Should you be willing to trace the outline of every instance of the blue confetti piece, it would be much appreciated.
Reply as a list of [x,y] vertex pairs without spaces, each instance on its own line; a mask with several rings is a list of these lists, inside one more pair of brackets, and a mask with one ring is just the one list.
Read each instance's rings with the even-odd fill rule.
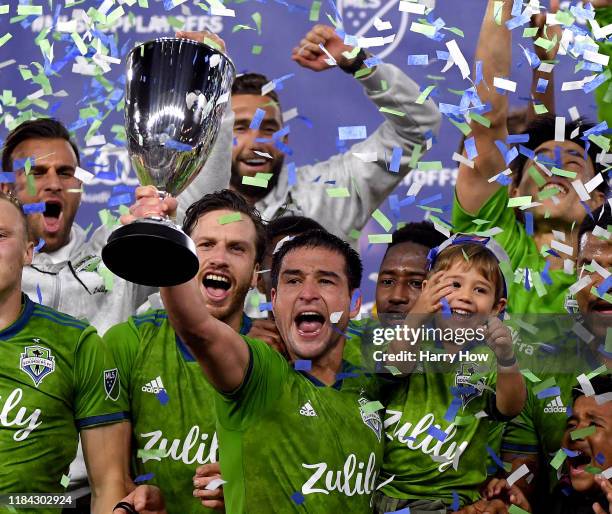
[[37,213],[43,213],[45,210],[46,206],[45,202],[37,202],[39,203],[34,203],[24,204],[22,208],[24,213],[27,215]]
[[40,238],[37,244],[34,248],[34,253],[35,253],[39,252],[41,248],[45,245],[45,240],[41,238]]
[[451,315],[451,311],[450,306],[446,298],[444,297],[439,301],[442,305],[442,310],[443,318],[448,319]]
[[551,387],[546,389],[545,389],[537,393],[537,398],[539,399],[543,399],[553,397],[555,397],[561,394],[560,388],[558,387]]
[[583,452],[579,451],[574,451],[567,448],[562,447],[563,452],[569,457],[573,458],[581,454]]
[[42,304],[43,302],[42,294],[41,289],[39,284],[37,284],[36,289],[37,296],[39,304]]
[[294,364],[294,369],[297,371],[311,371],[312,367],[312,361],[310,360],[296,360]]
[[476,158],[478,155],[477,149],[476,148],[475,139],[476,138],[473,137],[466,139],[464,144],[468,159],[472,160]]
[[479,61],[476,62],[476,67],[475,65],[476,71],[475,75],[476,73],[475,84],[478,85],[483,79],[483,62],[479,60]]
[[383,514],[410,514],[410,511],[411,513],[409,506],[398,511],[392,511],[386,512]]
[[601,465],[603,465],[605,462],[605,457],[600,451],[595,457],[596,462]]
[[498,174],[496,178],[496,182],[503,186],[506,186],[512,183],[512,179],[508,176],[503,174]]
[[553,282],[551,277],[550,274],[550,262],[548,259],[545,264],[544,268],[541,273],[541,276],[543,283],[550,286]]
[[408,55],[407,60],[407,64],[410,65],[417,65],[424,66],[428,65],[428,55],[426,54],[421,54],[417,55]]
[[365,62],[364,63],[367,68],[371,68],[380,64],[384,61],[377,56],[373,56],[363,61]]
[[338,127],[338,133],[340,141],[358,139],[363,139],[367,138],[367,132],[366,127],[362,125],[363,126],[350,126]]
[[149,473],[137,476],[134,480],[135,483],[144,482],[152,479],[153,477],[154,479],[155,474],[151,472],[152,473]]
[[517,157],[519,153],[517,148],[516,147],[512,147],[505,155],[505,159],[506,165],[508,165]]
[[587,137],[593,134],[601,134],[606,131],[608,130],[608,125],[606,121],[603,121],[590,129],[584,132],[582,136]]
[[305,499],[304,495],[300,492],[296,492],[291,495],[291,499],[298,505],[300,505],[304,503]]
[[403,152],[401,147],[394,147],[392,153],[391,161],[390,163],[389,170],[392,172],[396,173],[399,171],[401,160],[402,154]]
[[528,142],[530,137],[529,134],[512,134],[514,135],[509,135],[506,140],[507,145],[508,144],[523,143]]
[[445,432],[434,426],[430,426],[427,432],[427,434],[433,437],[441,442],[444,442],[448,436],[449,435]]
[[109,207],[113,207],[124,204],[131,204],[132,200],[132,197],[130,193],[124,193],[126,194],[116,195],[118,196],[113,196],[109,199],[108,204]]
[[608,291],[612,286],[612,275],[610,275],[597,287],[597,291],[600,296],[602,296],[608,292]]
[[548,86],[548,80],[541,78],[540,77],[537,83],[536,90],[539,93],[545,93]]
[[519,153],[525,156],[529,159],[534,160],[535,158],[535,152],[532,150],[522,145],[519,145]]
[[0,172],[0,183],[14,183],[16,180],[16,173],[14,172]]
[[288,185],[289,187],[294,186],[297,182],[297,178],[296,167],[295,163],[291,162],[293,163],[288,163],[287,167],[288,177]]
[[169,397],[165,389],[162,389],[155,395],[161,405],[166,405],[169,401]]
[[452,423],[455,419],[458,412],[462,404],[462,400],[459,398],[453,398],[444,416],[445,421]]
[[360,289],[355,289],[352,295],[351,301],[350,308],[351,311],[355,309],[357,305],[357,302],[361,294]]
[[525,284],[524,286],[527,291],[531,291],[531,287],[529,277],[529,268],[525,269]]
[[451,507],[452,511],[456,511],[459,510],[460,505],[460,501],[458,493],[456,491],[452,491],[453,501]]
[[509,30],[512,30],[525,24],[529,22],[530,20],[530,16],[526,15],[521,15],[523,16],[517,16],[511,19],[506,22],[506,25]]
[[532,236],[533,236],[534,232],[534,224],[533,213],[529,212],[524,212],[525,222],[525,228],[527,235]]
[[271,302],[267,302],[265,303],[260,303],[259,306],[259,311],[262,312],[271,311],[272,309],[272,304]]
[[359,377],[359,374],[355,372],[341,372],[336,375],[336,381],[339,381],[350,378],[355,378]]
[[486,448],[487,451],[490,456],[500,469],[505,470],[503,462],[500,458],[491,447],[487,445]]
[[193,147],[187,144],[182,143],[178,141],[171,139],[170,139],[165,142],[165,146],[179,151],[189,152],[193,150]]
[[258,108],[255,113],[253,117],[249,126],[250,131],[251,130],[259,130],[261,123],[265,117],[266,111]]
[[589,82],[586,83],[583,87],[584,92],[588,94],[592,92],[596,89],[607,80],[607,75],[604,73],[600,73],[602,74],[597,75],[597,77]]
[[314,124],[310,119],[305,116],[301,115],[299,115],[295,118],[300,120],[309,128],[313,128]]
[[441,194],[437,194],[426,198],[421,201],[420,200],[420,205],[427,205],[436,201],[440,200],[442,197],[442,195]]

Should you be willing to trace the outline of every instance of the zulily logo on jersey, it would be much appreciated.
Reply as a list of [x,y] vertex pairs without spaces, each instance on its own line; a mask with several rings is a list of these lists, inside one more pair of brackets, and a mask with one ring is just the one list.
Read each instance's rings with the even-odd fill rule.
[[560,413],[565,414],[567,410],[562,401],[561,397],[559,395],[555,398],[546,405],[544,409],[544,413],[549,414]]
[[154,379],[142,386],[141,390],[144,392],[156,394],[166,390],[165,389],[160,375]]
[[0,395],[0,406],[2,407],[0,413],[0,426],[8,428],[19,427],[26,427],[15,431],[13,435],[13,440],[19,442],[24,440],[29,436],[31,432],[43,423],[39,420],[41,413],[41,409],[36,409],[26,418],[26,407],[20,406],[23,395],[23,391],[20,387],[12,391],[4,401],[3,406],[1,403],[2,398]]

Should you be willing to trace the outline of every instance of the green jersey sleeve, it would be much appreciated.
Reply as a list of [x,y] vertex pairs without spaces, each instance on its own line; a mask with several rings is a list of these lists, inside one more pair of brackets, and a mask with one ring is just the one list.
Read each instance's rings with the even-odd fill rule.
[[134,322],[134,320],[131,316],[128,321],[111,327],[104,335],[103,339],[112,355],[118,368],[122,388],[128,396],[131,388],[132,375],[140,341],[140,333]]
[[[497,227],[503,231],[494,237],[508,254],[513,269],[519,268],[527,254],[537,253],[534,243],[528,236],[523,225],[517,220],[513,209],[507,207],[509,197],[507,188],[502,187],[482,205],[480,210],[474,215],[467,213],[461,206],[455,193],[452,212],[452,223],[455,231],[464,233],[483,232]],[[487,223],[478,224],[474,223],[475,220],[483,220]]]
[[244,430],[280,397],[283,385],[290,370],[290,366],[283,356],[264,342],[243,336],[244,340],[248,346],[250,354],[249,367],[242,384],[237,390],[227,394],[217,393],[216,409],[219,423],[225,428],[231,430]]
[[117,422],[128,418],[128,402],[125,394],[121,394],[121,389],[119,373],[114,360],[107,346],[99,336],[93,327],[89,327],[82,332],[77,344],[74,368],[74,381],[75,415],[76,425],[80,429]]

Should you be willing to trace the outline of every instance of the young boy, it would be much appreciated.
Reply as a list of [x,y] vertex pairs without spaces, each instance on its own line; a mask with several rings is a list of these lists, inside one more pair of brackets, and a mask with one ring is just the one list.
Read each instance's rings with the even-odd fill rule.
[[388,401],[384,426],[387,438],[379,489],[375,496],[375,512],[382,513],[408,507],[411,513],[430,512],[446,513],[449,506],[456,510],[479,499],[479,488],[487,476],[487,457],[497,453],[486,445],[491,438],[490,430],[517,415],[522,409],[526,397],[525,385],[514,355],[511,334],[498,317],[503,311],[507,301],[507,286],[499,265],[500,259],[508,259],[499,246],[490,239],[467,236],[455,236],[429,253],[430,270],[422,292],[404,323],[413,328],[432,329],[437,341],[422,339],[412,346],[404,341],[392,342],[388,355],[398,357],[410,353],[415,360],[402,364],[402,372],[412,367],[411,376],[393,388]]

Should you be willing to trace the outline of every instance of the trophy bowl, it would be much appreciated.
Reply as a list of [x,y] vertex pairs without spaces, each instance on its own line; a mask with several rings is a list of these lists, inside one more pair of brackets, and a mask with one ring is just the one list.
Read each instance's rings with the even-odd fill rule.
[[[154,185],[162,195],[177,196],[190,184],[201,170],[215,143],[235,75],[235,68],[231,60],[222,52],[202,43],[183,38],[160,38],[135,46],[127,56],[125,107],[125,123],[128,151],[134,169],[141,185]],[[138,284],[160,287],[184,283],[196,275],[199,266],[194,243],[183,231],[170,220],[159,216],[146,216],[113,231],[101,253],[105,264],[115,275]]]

